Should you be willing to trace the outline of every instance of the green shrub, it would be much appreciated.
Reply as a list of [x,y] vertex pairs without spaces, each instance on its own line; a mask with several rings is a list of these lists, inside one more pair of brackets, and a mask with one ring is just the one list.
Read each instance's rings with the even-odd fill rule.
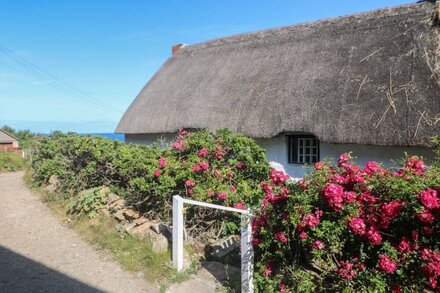
[[68,212],[72,214],[86,215],[93,218],[99,214],[99,210],[103,208],[106,205],[109,192],[109,189],[104,187],[96,187],[98,188],[93,188],[82,192],[69,204],[68,208]]
[[[169,221],[171,217],[172,195],[179,195],[201,201],[243,208],[259,205],[264,194],[258,184],[267,177],[269,166],[265,158],[264,150],[251,139],[227,130],[221,130],[214,134],[207,131],[189,132],[181,130],[171,146],[162,148],[157,145],[150,146],[140,145],[129,145],[103,138],[57,133],[50,137],[43,138],[34,144],[31,160],[35,182],[40,185],[46,185],[52,175],[58,175],[60,192],[73,196],[82,190],[105,185],[117,191],[127,202],[147,217]],[[238,222],[234,215],[194,208],[189,210],[187,214],[189,225],[198,228],[192,232],[195,236],[199,231],[216,230],[215,235],[238,230]],[[223,219],[225,223],[214,221],[215,217]]]

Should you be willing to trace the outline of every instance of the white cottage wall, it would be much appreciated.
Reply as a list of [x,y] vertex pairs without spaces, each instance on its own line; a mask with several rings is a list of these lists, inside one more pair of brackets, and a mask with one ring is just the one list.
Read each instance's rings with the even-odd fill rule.
[[[421,156],[426,160],[424,161],[428,163],[434,160],[434,153],[432,148],[410,147],[377,146],[373,145],[345,144],[336,144],[320,143],[320,160],[326,159],[336,161],[340,154],[351,151],[356,158],[354,161],[360,165],[364,165],[369,161],[374,161],[382,163],[388,167],[392,167],[396,165],[392,163],[402,158],[405,154]],[[285,135],[272,138],[266,139],[256,139],[257,143],[266,150],[266,155],[268,160],[282,165],[290,177],[301,178],[310,170],[310,166],[306,166],[298,164],[288,164],[287,140]],[[138,144],[152,144],[157,141],[170,142],[175,138],[175,134],[126,134],[126,142]]]

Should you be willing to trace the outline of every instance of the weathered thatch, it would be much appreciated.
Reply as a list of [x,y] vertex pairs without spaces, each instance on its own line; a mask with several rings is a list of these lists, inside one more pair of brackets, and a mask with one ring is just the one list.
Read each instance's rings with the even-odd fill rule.
[[421,3],[390,8],[344,17],[232,36],[184,47],[173,57],[169,59],[143,89],[124,115],[117,129],[118,133],[172,133],[181,127],[214,129],[227,128],[255,137],[272,137],[283,132],[302,132],[313,133],[323,142],[413,146],[429,146],[431,136],[440,132],[440,110],[439,43],[439,28],[434,19],[435,3]]

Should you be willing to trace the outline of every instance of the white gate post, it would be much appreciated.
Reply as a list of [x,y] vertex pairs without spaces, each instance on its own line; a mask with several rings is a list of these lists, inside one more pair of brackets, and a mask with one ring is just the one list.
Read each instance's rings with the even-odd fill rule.
[[173,240],[172,244],[173,264],[177,271],[181,271],[183,268],[183,230],[184,226],[183,209],[183,199],[179,196],[173,196],[173,223],[172,236]]
[[252,293],[254,291],[253,284],[253,258],[254,256],[252,244],[252,226],[251,219],[249,211],[247,214],[242,214],[241,217],[241,272],[242,292],[248,293]]

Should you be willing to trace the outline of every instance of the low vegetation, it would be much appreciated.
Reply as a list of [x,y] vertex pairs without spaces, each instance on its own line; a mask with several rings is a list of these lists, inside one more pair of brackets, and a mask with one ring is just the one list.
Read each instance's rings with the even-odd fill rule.
[[4,150],[0,151],[0,172],[7,172],[23,170],[25,168],[26,164],[25,160],[22,158],[22,154],[21,152],[11,151],[2,151]]

